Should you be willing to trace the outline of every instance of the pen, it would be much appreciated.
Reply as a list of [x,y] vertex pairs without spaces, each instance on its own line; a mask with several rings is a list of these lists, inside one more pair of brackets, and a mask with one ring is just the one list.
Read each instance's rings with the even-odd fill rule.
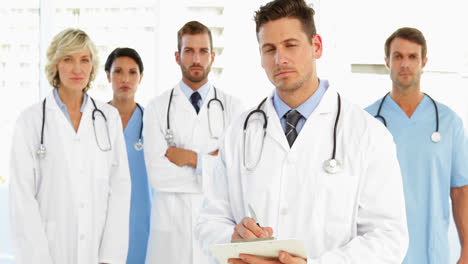
[[256,223],[259,227],[261,227],[257,219],[257,217],[254,210],[253,209],[253,208],[250,203],[248,205],[250,213],[252,218]]

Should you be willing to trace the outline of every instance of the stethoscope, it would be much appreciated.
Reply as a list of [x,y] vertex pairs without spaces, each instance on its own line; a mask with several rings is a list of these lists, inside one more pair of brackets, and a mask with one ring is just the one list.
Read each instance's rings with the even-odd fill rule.
[[[97,146],[101,151],[106,152],[110,151],[112,148],[110,138],[109,130],[106,116],[105,115],[99,108],[97,108],[96,104],[93,98],[89,97],[93,103],[94,109],[92,113],[92,117],[94,133]],[[104,148],[101,146],[97,137],[95,122],[96,113],[100,114],[103,118],[105,122],[108,142],[110,146]],[[44,131],[46,115],[45,113],[46,99],[43,100],[42,108],[43,112],[42,115],[42,119],[41,136],[40,145],[37,151],[37,154],[40,159],[44,158],[46,156],[47,152],[46,148],[44,144]]]
[[141,114],[141,123],[139,135],[139,139],[134,144],[134,149],[137,151],[141,151],[143,148],[142,136],[143,126],[143,111],[141,107],[138,103],[136,103],[137,107],[139,110]]
[[[441,135],[439,131],[439,119],[438,108],[435,101],[428,94],[424,93],[432,102],[434,106],[436,114],[436,130],[432,133],[431,137],[431,141],[434,143],[437,143],[441,141]],[[376,118],[380,118],[383,122],[383,124],[387,127],[386,119],[380,114],[381,112],[382,107],[386,98],[389,94],[388,92],[383,98],[379,106],[377,113],[374,117]]]
[[[243,127],[243,136],[244,134],[243,143],[244,150],[243,157],[243,163],[244,167],[248,170],[253,170],[257,165],[260,160],[263,151],[263,147],[266,134],[267,124],[268,126],[267,117],[265,111],[261,109],[267,99],[266,97],[258,106],[258,107],[249,113],[246,118]],[[247,166],[246,155],[246,135],[248,127],[249,120],[253,114],[257,113],[261,115],[263,119],[263,134],[260,148],[261,150],[259,155],[255,161],[254,160],[253,166]],[[341,168],[341,163],[336,158],[336,141],[337,128],[339,120],[341,109],[341,99],[339,93],[337,93],[338,109],[334,125],[333,136],[333,147],[332,158],[328,159],[323,162],[323,168],[326,172],[330,174],[334,174],[338,172]]]
[[[141,107],[137,102],[136,105],[139,110],[141,114],[141,123],[140,121],[141,127],[140,125],[139,139],[134,144],[134,149],[137,151],[141,151],[143,148],[142,136],[143,126],[143,111]],[[108,103],[110,103],[109,101]]]
[[[212,103],[216,103],[220,106],[223,113],[222,118],[223,116],[223,129],[225,126],[224,107],[222,102],[217,98],[217,92],[215,87],[213,87],[214,91],[214,98],[210,99],[207,104],[208,114],[208,124],[211,138],[215,139],[219,139],[219,136],[215,135],[214,134],[212,126],[210,111],[210,107]],[[167,111],[167,128],[165,136],[165,139],[168,145],[168,147],[175,147],[176,145],[174,141],[174,134],[171,128],[170,127],[170,109],[173,96],[174,88],[171,90]]]

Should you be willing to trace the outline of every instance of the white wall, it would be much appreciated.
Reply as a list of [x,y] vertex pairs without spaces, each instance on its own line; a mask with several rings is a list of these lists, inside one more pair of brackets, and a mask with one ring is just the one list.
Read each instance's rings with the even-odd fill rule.
[[[171,0],[101,1],[18,0],[13,1],[2,1],[0,5],[0,33],[3,37],[0,43],[28,40],[37,44],[37,50],[33,50],[27,59],[34,64],[45,57],[45,50],[52,37],[60,29],[70,26],[86,27],[96,42],[113,46],[131,46],[140,51],[146,68],[143,81],[136,99],[144,105],[153,97],[170,88],[180,80],[180,70],[174,59],[177,43],[176,32],[186,21],[198,19],[202,22],[210,18],[195,18],[183,8],[189,4],[197,3],[208,6],[213,5],[224,5],[224,14],[221,22],[224,27],[223,43],[225,47],[222,57],[224,69],[222,78],[214,81],[219,88],[243,99],[246,106],[256,105],[264,97],[271,93],[273,89],[261,66],[253,19],[254,11],[267,0],[258,1],[246,0],[231,1],[227,0]],[[422,79],[422,88],[437,100],[446,104],[457,112],[466,122],[468,128],[468,37],[465,27],[468,23],[468,18],[465,14],[468,2],[463,0],[395,0],[391,1],[367,0],[348,1],[344,0],[310,0],[318,12],[316,17],[318,32],[323,36],[324,54],[318,63],[318,76],[329,80],[345,96],[360,106],[365,107],[390,90],[391,83],[387,75],[350,73],[352,63],[375,64],[384,64],[383,45],[388,35],[401,26],[413,26],[422,30],[428,41],[428,65]],[[21,57],[21,50],[16,47],[12,48],[11,54],[2,53],[0,48],[0,59],[9,62],[4,70],[0,64],[0,87],[3,94],[0,99],[0,177],[7,178],[10,143],[14,122],[19,112],[48,93],[43,73],[44,62],[27,72],[21,70],[15,60]],[[154,9],[153,16],[127,13],[121,17],[95,17],[88,17],[83,22],[72,18],[65,21],[55,14],[56,8],[63,8],[81,6],[105,8],[112,7],[128,7],[130,3],[139,6],[148,6]],[[13,21],[19,17],[7,17],[1,12],[15,8],[32,7],[42,7],[41,16],[37,15],[20,22]],[[150,37],[147,32],[140,35],[129,29],[139,23],[155,26],[153,33]],[[112,36],[106,35],[101,31],[92,29],[94,23],[104,23],[118,28]],[[454,263],[458,255],[458,241],[452,223],[451,230],[452,258],[450,263]],[[111,90],[104,87],[91,92],[95,97],[105,100],[110,98]],[[7,231],[6,214],[0,214],[0,241]],[[0,242],[0,263],[2,263],[2,250],[10,251],[8,242]],[[21,25],[26,25],[30,22],[37,27],[29,31],[21,31]],[[1,211],[5,213],[5,196],[0,194]],[[98,79],[102,84],[105,79],[102,68]],[[19,81],[31,81],[32,85],[21,85]],[[6,187],[0,183],[0,192],[5,193]],[[9,80],[3,88],[2,81],[13,75]],[[102,64],[108,54],[100,54]]]

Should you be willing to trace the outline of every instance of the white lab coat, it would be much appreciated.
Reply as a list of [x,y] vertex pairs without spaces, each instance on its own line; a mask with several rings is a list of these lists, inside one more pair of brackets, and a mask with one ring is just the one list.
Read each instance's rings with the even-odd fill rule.
[[[40,142],[42,119],[42,101],[25,110],[17,120],[11,154],[10,209],[15,258],[17,264],[30,263],[50,264],[55,263],[80,264],[101,263],[125,263],[127,254],[129,221],[130,191],[131,185],[126,151],[121,121],[117,110],[109,105],[96,101],[97,106],[106,115],[109,128],[112,151],[102,152],[97,146],[91,117],[94,107],[89,97],[83,113],[77,133],[58,106],[52,93],[46,98],[46,112],[44,134],[44,144],[47,149],[47,155],[42,159],[38,159],[37,152]],[[96,122],[98,132],[107,138],[105,130],[98,128],[104,124],[98,116]]]
[[261,225],[273,227],[275,238],[281,239],[294,238],[304,242],[308,258],[307,264],[318,263],[401,263],[407,250],[408,237],[401,175],[392,136],[379,122],[362,110],[342,98],[342,107],[338,126],[336,158],[343,164],[343,170],[336,174],[327,174],[323,168],[323,162],[331,157],[333,145],[333,131],[337,110],[337,93],[330,86],[316,109],[307,120],[291,149],[288,144],[270,96],[263,107],[269,119],[262,157],[256,169],[248,172],[243,166],[243,126],[247,112],[226,131],[220,150],[220,158],[214,172],[213,184],[207,193],[195,232],[205,250],[211,245],[217,243],[229,243],[235,225],[249,215],[248,204],[252,204]]
[[[188,166],[180,167],[169,161],[165,156],[168,147],[165,138],[167,127],[167,109],[171,90],[167,91],[152,101],[146,108],[144,117],[145,159],[149,180],[155,191],[152,208],[150,235],[146,263],[194,263],[208,263],[208,258],[201,250],[198,243],[193,236],[193,230],[202,203],[206,180],[213,170],[217,157],[207,154],[218,149],[219,140],[211,138],[208,128],[207,103],[214,95],[213,87],[211,86],[198,115],[189,100],[183,93],[178,84],[174,89],[170,112],[170,126],[174,133],[176,147],[192,150],[198,153],[202,153],[202,175],[196,175],[194,168]],[[217,89],[217,97],[223,102],[226,127],[242,110],[239,101]]]

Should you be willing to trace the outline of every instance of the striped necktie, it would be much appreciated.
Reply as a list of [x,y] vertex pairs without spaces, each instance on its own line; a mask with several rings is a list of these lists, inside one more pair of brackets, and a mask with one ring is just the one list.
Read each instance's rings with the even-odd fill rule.
[[286,124],[286,131],[285,133],[290,146],[291,148],[293,144],[298,135],[298,133],[296,129],[296,126],[299,120],[302,116],[298,111],[294,110],[290,110],[285,114],[287,123]]

